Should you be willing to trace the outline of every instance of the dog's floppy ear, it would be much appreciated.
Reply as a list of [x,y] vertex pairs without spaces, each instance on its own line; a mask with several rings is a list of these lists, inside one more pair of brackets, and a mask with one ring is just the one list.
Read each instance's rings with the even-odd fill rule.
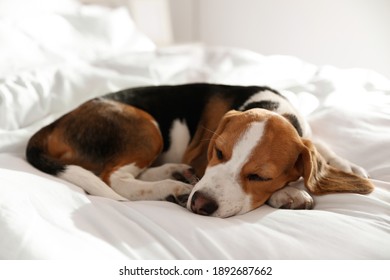
[[374,188],[370,181],[354,174],[348,173],[330,166],[316,149],[313,143],[309,140],[303,139],[303,145],[301,154],[297,162],[298,168],[301,170],[305,186],[314,194],[338,193],[343,192],[366,194],[372,192]]
[[208,158],[208,160],[209,162],[212,156],[214,147],[214,143],[216,139],[224,130],[227,124],[230,120],[231,118],[240,114],[242,114],[243,113],[235,110],[230,110],[224,115],[220,122],[209,143],[208,150],[208,154],[207,152]]

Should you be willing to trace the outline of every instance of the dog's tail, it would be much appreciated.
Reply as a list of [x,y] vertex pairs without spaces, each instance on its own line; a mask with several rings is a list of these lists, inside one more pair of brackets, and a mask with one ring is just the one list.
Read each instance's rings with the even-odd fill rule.
[[27,145],[26,152],[26,158],[29,163],[36,168],[46,173],[56,176],[61,173],[65,171],[66,165],[56,158],[50,155],[48,147],[48,143],[50,135],[54,127],[54,124],[45,127],[40,130],[31,137]]
[[32,136],[27,145],[26,152],[26,158],[29,163],[36,168],[46,173],[56,176],[80,187],[89,194],[99,196],[105,197],[120,201],[124,201],[128,200],[115,192],[95,174],[77,165],[68,165],[56,157],[51,155],[48,148],[48,140],[54,126],[54,122],[53,124],[45,127]]

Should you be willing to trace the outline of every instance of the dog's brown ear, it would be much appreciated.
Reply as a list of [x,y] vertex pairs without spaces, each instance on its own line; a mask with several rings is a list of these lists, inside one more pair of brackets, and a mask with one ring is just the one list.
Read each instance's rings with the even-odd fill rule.
[[316,149],[313,143],[309,140],[303,139],[303,149],[297,163],[302,172],[302,175],[304,179],[305,186],[314,194],[338,193],[343,192],[366,194],[372,192],[374,188],[370,181],[354,174],[348,173],[330,166]]
[[230,110],[225,114],[221,120],[209,143],[207,155],[208,160],[209,162],[211,158],[214,150],[214,144],[216,139],[224,130],[226,126],[231,119],[231,118],[240,114],[242,114],[243,113],[235,110]]

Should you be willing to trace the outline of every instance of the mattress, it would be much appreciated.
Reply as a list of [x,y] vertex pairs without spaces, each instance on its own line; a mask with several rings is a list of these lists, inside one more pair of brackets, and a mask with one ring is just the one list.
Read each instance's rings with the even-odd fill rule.
[[[18,13],[0,13],[0,259],[206,259],[366,259],[390,259],[390,79],[368,69],[340,69],[331,65],[316,66],[294,57],[278,55],[266,56],[243,49],[204,46],[199,44],[159,48],[137,29],[125,8],[112,9],[78,4],[69,1],[62,1],[65,5],[52,9],[38,10],[22,16]],[[308,118],[315,136],[325,142],[338,154],[366,169],[376,189],[370,195],[348,194],[332,194],[314,197],[315,205],[314,210],[289,210],[275,209],[265,205],[248,213],[224,219],[197,215],[175,204],[163,201],[143,201],[121,202],[85,194],[79,187],[38,171],[26,162],[24,152],[28,139],[39,129],[88,99],[125,88],[147,85],[180,84],[190,82],[204,82],[237,85],[266,85],[279,90]]]

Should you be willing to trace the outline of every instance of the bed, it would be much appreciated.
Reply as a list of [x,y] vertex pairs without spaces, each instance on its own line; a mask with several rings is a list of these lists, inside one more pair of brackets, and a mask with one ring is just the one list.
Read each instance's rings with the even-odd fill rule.
[[[364,69],[341,69],[331,66],[316,66],[290,56],[264,56],[247,50],[197,45],[188,45],[159,48],[136,28],[126,9],[84,5],[68,0],[55,1],[59,4],[52,8],[49,0],[39,5],[24,6],[23,10],[13,5],[21,0],[0,2],[0,259],[283,259],[390,259],[390,80],[380,74]],[[129,87],[166,84],[180,84],[189,82],[206,82],[239,85],[266,85],[277,89],[294,103],[310,121],[315,135],[329,144],[335,152],[368,170],[375,189],[370,195],[342,194],[315,196],[315,208],[311,210],[278,210],[265,205],[246,214],[223,219],[196,215],[173,203],[158,201],[120,202],[105,198],[87,195],[77,186],[36,170],[26,162],[24,152],[27,141],[34,132],[90,98]]]

